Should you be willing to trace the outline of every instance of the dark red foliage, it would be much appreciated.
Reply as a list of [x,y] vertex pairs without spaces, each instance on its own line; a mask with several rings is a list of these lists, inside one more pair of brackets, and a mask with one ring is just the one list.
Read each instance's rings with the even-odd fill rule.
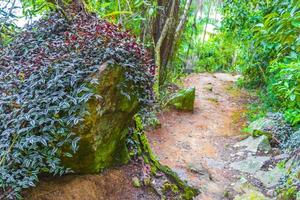
[[[19,72],[26,77],[29,75],[31,70],[39,69],[41,66],[62,60],[67,57],[70,52],[75,51],[84,53],[84,49],[87,48],[93,47],[94,40],[97,43],[99,39],[105,42],[100,44],[105,46],[102,48],[119,48],[129,52],[135,56],[138,60],[142,61],[142,67],[143,67],[154,76],[156,67],[150,54],[144,49],[142,45],[137,43],[134,36],[130,35],[129,31],[122,31],[119,27],[108,22],[91,16],[77,15],[68,25],[67,22],[60,19],[56,15],[50,17],[44,21],[40,20],[39,24],[40,28],[47,31],[51,34],[63,37],[63,40],[60,38],[47,39],[46,45],[40,45],[35,48],[29,48],[28,57],[24,57],[24,49],[18,49],[18,43],[12,44],[11,50],[14,49],[14,52],[19,53],[20,57],[16,61],[16,56],[12,55],[8,52],[4,52],[2,55],[2,62],[5,57],[9,62],[0,64],[5,67],[11,65],[12,63],[23,66],[21,71]],[[26,41],[30,41],[31,38],[35,38],[37,31],[34,30],[23,32],[20,38]],[[54,54],[48,54],[44,52],[49,52],[49,48],[53,52],[61,52]],[[47,35],[41,35],[41,37],[47,37]],[[117,61],[118,61],[118,58],[113,58]],[[61,20],[60,22],[56,21]]]

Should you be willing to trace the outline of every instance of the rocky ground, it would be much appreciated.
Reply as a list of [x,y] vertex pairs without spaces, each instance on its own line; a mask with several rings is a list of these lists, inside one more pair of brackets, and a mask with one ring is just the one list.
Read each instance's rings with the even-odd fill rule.
[[[274,189],[278,183],[283,174],[281,170],[274,165],[281,160],[286,155],[280,155],[278,150],[271,149],[268,139],[263,136],[256,138],[249,137],[240,131],[245,125],[246,104],[252,99],[245,91],[238,90],[234,83],[238,77],[228,74],[221,74],[223,73],[211,74],[206,73],[189,76],[185,81],[185,87],[196,86],[196,99],[194,112],[182,112],[171,110],[163,112],[159,117],[161,123],[161,127],[151,131],[147,134],[154,151],[162,163],[169,166],[192,185],[200,189],[202,192],[196,199],[210,200],[227,199],[247,199],[252,196],[256,199],[266,199],[273,198],[275,194]],[[271,158],[277,161],[271,163]]]

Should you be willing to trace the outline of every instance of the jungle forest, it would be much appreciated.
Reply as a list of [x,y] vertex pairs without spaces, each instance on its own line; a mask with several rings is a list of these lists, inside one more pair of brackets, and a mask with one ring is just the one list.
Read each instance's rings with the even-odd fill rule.
[[300,0],[294,0],[0,0],[0,200],[190,200],[300,200]]

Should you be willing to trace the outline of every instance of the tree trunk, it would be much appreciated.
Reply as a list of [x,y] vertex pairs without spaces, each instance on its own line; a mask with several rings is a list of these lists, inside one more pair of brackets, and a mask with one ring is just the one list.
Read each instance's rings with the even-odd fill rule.
[[212,5],[211,1],[209,4],[209,8],[207,16],[206,21],[205,27],[203,35],[203,42],[202,40],[203,44],[204,44],[207,31],[207,29],[209,21],[210,15]]
[[152,35],[155,46],[154,51],[156,63],[158,67],[158,84],[160,88],[164,85],[167,77],[167,68],[168,62],[172,55],[171,54],[176,28],[178,22],[179,6],[179,0],[158,0],[158,6],[163,10],[159,10],[155,19],[153,22],[153,30]]
[[188,14],[189,11],[193,0],[187,0],[185,5],[184,8],[182,16],[180,17],[180,21],[177,27],[176,28],[175,34],[172,46],[171,54],[172,56],[172,60],[174,60],[174,57],[177,51],[178,45],[179,45],[178,40],[179,42],[182,32],[182,31],[184,28],[187,20]]
[[187,20],[188,12],[191,6],[192,2],[192,0],[187,0],[185,5],[183,13],[181,17],[181,19],[176,29],[174,42],[176,42],[179,38],[182,32],[182,30],[184,27]]

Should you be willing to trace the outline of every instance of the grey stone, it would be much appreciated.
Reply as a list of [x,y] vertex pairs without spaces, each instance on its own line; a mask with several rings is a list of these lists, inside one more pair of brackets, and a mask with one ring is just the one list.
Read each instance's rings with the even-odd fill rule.
[[272,158],[273,160],[278,161],[279,161],[289,158],[289,154],[283,153],[284,154],[280,154]]
[[272,127],[274,127],[278,124],[275,123],[277,122],[273,120],[265,117],[263,117],[253,122],[248,126],[249,130],[249,133],[253,135],[254,136],[265,135],[269,138],[272,138]]
[[188,176],[185,170],[181,168],[173,168],[173,171],[178,175],[180,179],[187,181],[188,181]]
[[241,151],[240,151],[235,154],[238,156],[244,156],[245,152]]
[[274,189],[271,189],[267,191],[266,194],[267,195],[271,197],[273,197],[277,194],[276,193]]
[[234,200],[267,200],[270,198],[265,197],[259,190],[259,189],[250,183],[248,181],[246,178],[242,177],[240,180],[235,183],[233,189],[237,192],[242,194],[235,197]]
[[216,160],[211,158],[205,158],[206,163],[208,167],[220,169],[224,169],[225,166],[223,162],[221,161]]
[[230,166],[231,168],[239,171],[248,173],[253,174],[259,170],[263,166],[264,162],[265,162],[270,159],[270,157],[264,156],[250,156],[243,160],[231,163]]
[[239,142],[234,145],[234,147],[246,147],[246,151],[254,152],[255,153],[259,151],[268,152],[271,150],[271,147],[267,136],[263,135],[259,136],[260,137],[255,138],[251,136],[246,139]]
[[260,192],[256,191],[252,191],[247,193],[246,193],[242,195],[239,195],[234,198],[234,200],[268,200],[270,199],[266,197]]
[[251,123],[248,127],[248,132],[254,136],[256,137],[261,135],[265,135],[271,140],[279,144],[284,148],[284,144],[292,133],[293,133],[293,129],[290,124],[286,123],[284,119],[284,115],[280,113],[269,113],[264,117],[259,119]]
[[200,163],[202,162],[196,161],[193,162],[188,164],[188,168],[189,168],[191,172],[198,174],[203,178],[205,178],[210,179],[210,175],[211,176],[208,170],[209,169],[204,168],[202,164]]
[[262,182],[265,187],[268,188],[272,188],[278,185],[281,178],[282,177],[284,176],[284,171],[281,169],[277,167],[276,167],[268,171],[259,171],[255,173],[254,177]]

